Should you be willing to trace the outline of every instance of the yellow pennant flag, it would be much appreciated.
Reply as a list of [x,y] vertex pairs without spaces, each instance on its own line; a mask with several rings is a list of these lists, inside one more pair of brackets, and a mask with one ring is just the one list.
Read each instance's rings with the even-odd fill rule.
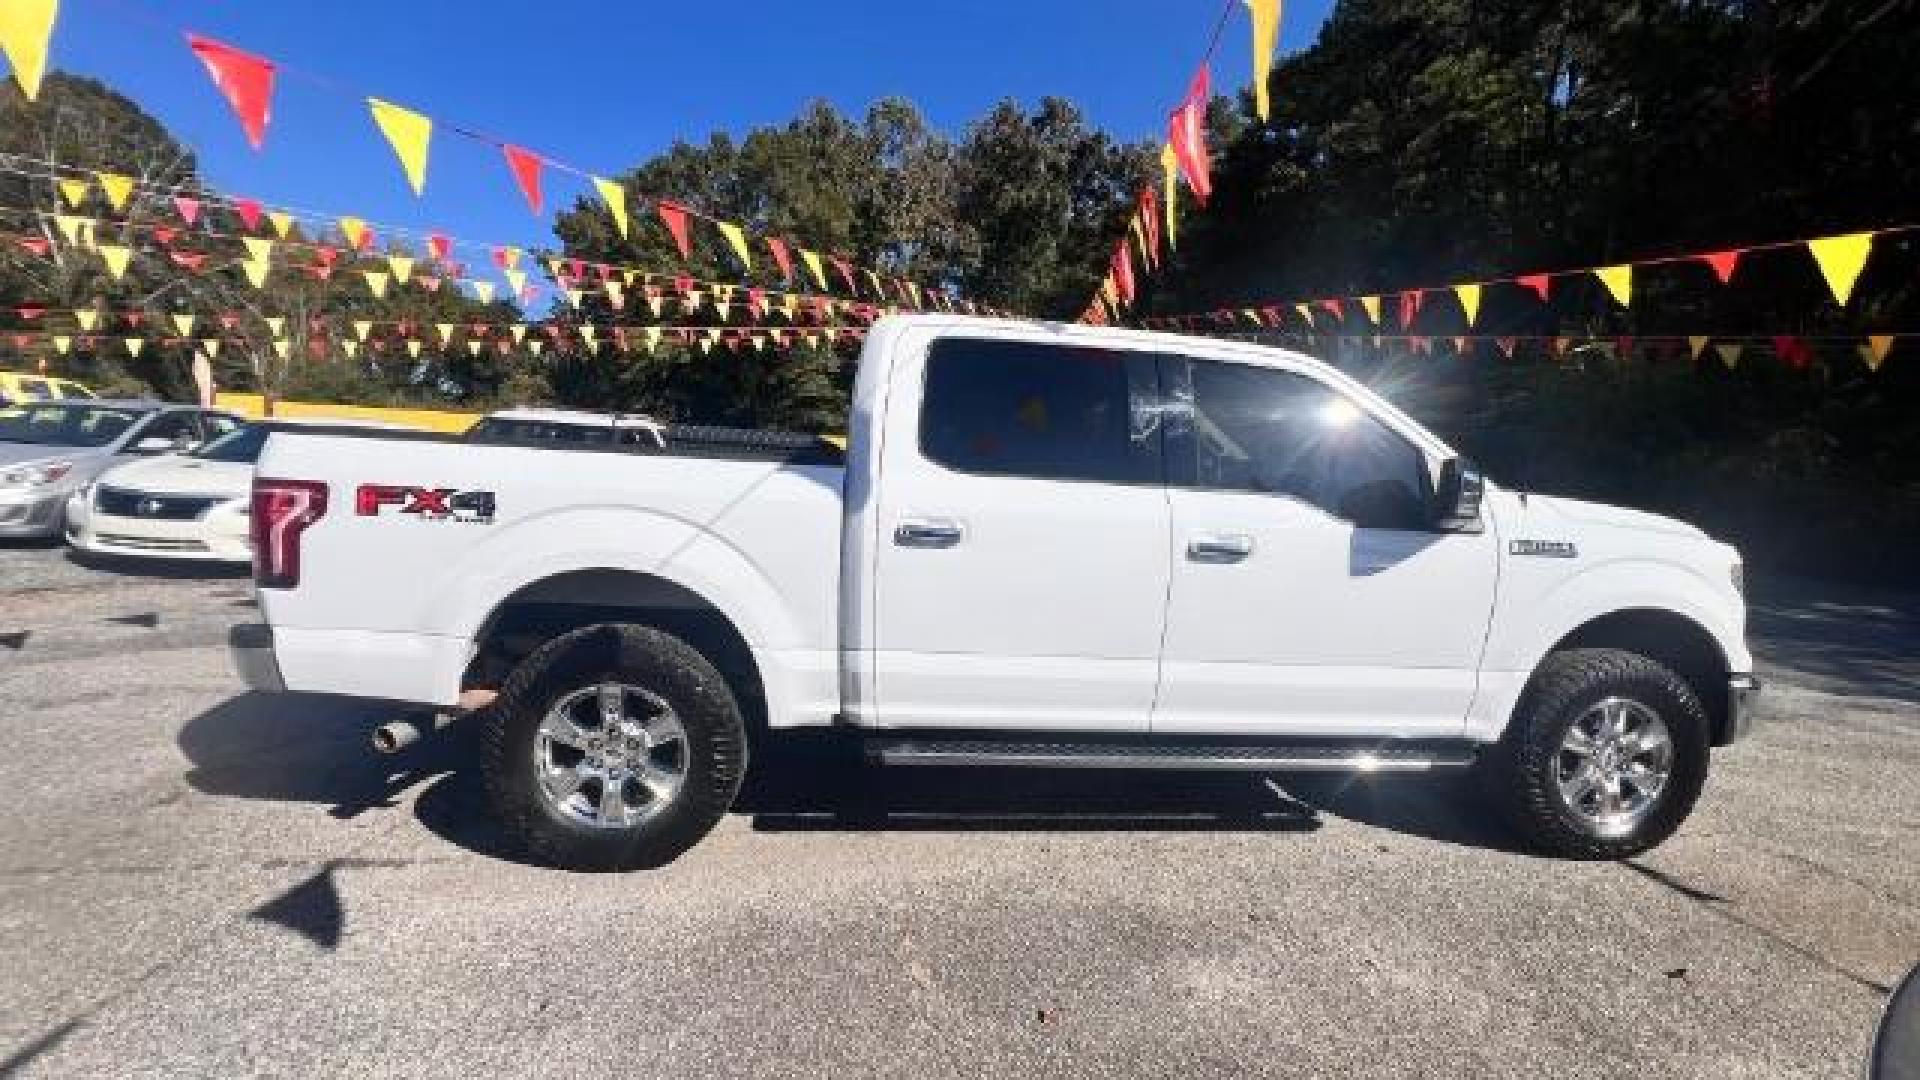
[[1710,341],[1709,336],[1689,336],[1688,340],[1692,359],[1697,361],[1702,355]]
[[1634,267],[1630,263],[1612,266],[1596,268],[1592,272],[1605,286],[1612,297],[1624,308],[1630,306]]
[[376,98],[367,98],[374,120],[387,139],[401,164],[410,185],[417,196],[423,194],[433,123],[431,119],[421,114]]
[[278,316],[268,316],[263,319],[273,338],[280,338],[285,336],[285,329],[286,321],[284,317]]
[[389,274],[385,272],[368,270],[361,272],[372,295],[377,298],[381,298],[385,295],[389,279]]
[[1294,307],[1301,320],[1311,327],[1313,323],[1310,304],[1302,303],[1296,303]]
[[1877,372],[1890,352],[1894,339],[1892,335],[1870,335],[1862,348],[1862,355],[1870,370]]
[[728,321],[730,316],[730,306],[726,301],[716,298],[714,302],[714,306],[719,318],[723,322]]
[[0,52],[4,53],[25,96],[29,101],[36,100],[45,71],[51,35],[58,12],[58,0],[4,0],[0,5]]
[[343,340],[341,343],[341,348],[344,355],[350,359],[356,357],[360,346],[360,342],[352,340]]
[[369,338],[373,323],[369,320],[356,320],[351,324],[357,340],[364,342]]
[[130,337],[122,338],[124,346],[131,357],[138,357],[143,350],[146,342],[143,337]]
[[99,319],[99,311],[95,309],[77,309],[74,314],[80,329],[84,332],[90,333],[94,331]]
[[1476,325],[1482,291],[1482,286],[1476,282],[1454,286],[1454,290],[1465,313],[1467,324],[1470,328]]
[[509,326],[509,332],[514,344],[519,345],[523,343],[527,334],[527,328],[524,324],[516,323]]
[[1715,345],[1715,350],[1725,367],[1729,370],[1735,369],[1740,359],[1743,349],[1743,343],[1737,342],[1722,342]]
[[620,183],[594,176],[592,182],[612,215],[621,238],[629,237],[629,220],[627,211],[625,190]]
[[195,315],[191,313],[175,313],[171,315],[171,323],[176,329],[179,337],[190,337],[197,320]]
[[799,302],[798,297],[793,294],[787,294],[782,301],[781,309],[786,320],[791,323],[795,321]]
[[543,353],[545,345],[543,341],[536,339],[528,343],[527,347],[533,356],[538,357]]
[[249,259],[259,262],[266,262],[270,260],[274,245],[274,241],[268,238],[246,235],[241,238],[247,249]]
[[623,287],[619,281],[609,280],[604,283],[604,289],[609,299],[616,308],[624,304]]
[[1273,56],[1277,48],[1282,14],[1281,0],[1244,0],[1250,12],[1252,31],[1254,86],[1256,113],[1263,123],[1270,118],[1270,108],[1268,84]]
[[472,284],[473,291],[477,300],[483,304],[491,304],[495,293],[495,286],[493,282],[476,280]]
[[649,352],[654,351],[660,343],[662,336],[662,329],[657,326],[650,326],[645,328],[645,346]]
[[71,350],[72,342],[72,337],[65,335],[55,335],[51,339],[57,353],[61,355],[65,355]]
[[110,275],[115,280],[119,280],[127,269],[132,253],[131,248],[125,246],[101,244],[97,249],[104,260]]
[[577,309],[580,305],[584,295],[584,291],[580,289],[570,288],[563,291],[570,305]]
[[683,305],[684,311],[690,314],[698,311],[705,299],[705,293],[700,290],[690,290],[685,294]]
[[423,344],[419,339],[411,339],[406,342],[406,349],[410,357],[417,358],[422,354]]
[[410,279],[415,263],[414,258],[398,255],[389,255],[386,260],[395,281],[401,284],[406,284]]
[[77,209],[83,205],[86,200],[91,189],[91,182],[83,178],[57,180],[57,187],[64,201],[71,207]]
[[276,356],[283,361],[289,359],[291,352],[291,342],[283,339],[272,341],[271,346]]
[[707,354],[711,352],[713,342],[709,338],[703,337],[697,343],[702,354]]
[[132,177],[120,174],[95,171],[94,176],[105,194],[111,208],[116,211],[122,211],[126,205],[134,187],[134,181]]
[[622,270],[622,276],[625,284],[628,288],[632,288],[641,275],[640,271],[630,268],[626,268]]
[[222,343],[220,338],[206,338],[201,341],[202,348],[208,358],[217,358]]
[[1178,156],[1170,143],[1162,147],[1161,160],[1164,182],[1163,198],[1166,224],[1166,237],[1169,250],[1177,246],[1177,216],[1176,212],[1178,183]]
[[94,222],[89,218],[75,215],[55,214],[55,222],[58,230],[69,245],[86,247],[92,245]]
[[801,249],[800,253],[814,278],[820,291],[826,292],[828,288],[820,254],[816,251],[805,249]]
[[1807,245],[1838,304],[1843,307],[1848,304],[1853,287],[1867,260],[1873,237],[1873,233],[1855,233],[1809,240]]
[[663,315],[665,300],[662,296],[657,294],[647,297],[647,303],[649,308],[654,318],[659,320]]
[[589,348],[597,350],[598,345],[597,336],[597,327],[590,323],[584,323],[579,328],[579,334]]
[[752,270],[753,262],[742,227],[732,222],[720,221],[715,223],[728,241],[745,269]]
[[271,269],[271,264],[263,260],[248,260],[241,263],[242,270],[249,282],[257,289],[264,289],[267,280]]
[[275,233],[281,239],[287,239],[292,231],[293,219],[291,214],[279,211],[274,211],[267,214]]
[[483,341],[476,339],[470,339],[466,344],[466,348],[470,356],[478,357],[485,344]]
[[1363,296],[1358,298],[1360,303],[1368,318],[1373,324],[1378,325],[1380,321],[1381,299],[1377,294],[1373,296]]
[[524,289],[527,278],[526,272],[515,269],[505,271],[504,275],[511,290],[517,297]]
[[359,218],[351,216],[343,216],[338,219],[338,226],[349,247],[358,250],[364,242],[367,231],[367,225],[365,221]]
[[438,323],[435,328],[443,348],[450,345],[455,328],[453,323]]

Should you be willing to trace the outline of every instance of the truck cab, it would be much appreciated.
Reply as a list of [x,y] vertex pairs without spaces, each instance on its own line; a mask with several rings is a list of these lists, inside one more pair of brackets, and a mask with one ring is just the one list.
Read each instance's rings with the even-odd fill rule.
[[699,839],[726,811],[760,730],[837,728],[885,764],[1278,771],[1478,769],[1525,838],[1546,852],[1616,858],[1656,844],[1680,825],[1700,792],[1711,752],[1746,730],[1754,696],[1737,551],[1669,518],[1503,489],[1391,404],[1340,372],[1297,352],[1125,330],[922,315],[878,323],[861,357],[846,445],[668,427],[661,446],[554,447],[277,435],[261,461],[255,499],[256,564],[268,626],[236,630],[236,656],[253,686],[416,700],[486,726],[484,769],[496,810],[535,854],[569,866],[657,865]]

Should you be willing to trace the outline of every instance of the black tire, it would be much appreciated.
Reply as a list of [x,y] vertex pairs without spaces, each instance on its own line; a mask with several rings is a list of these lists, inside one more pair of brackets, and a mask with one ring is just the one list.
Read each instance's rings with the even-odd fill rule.
[[[727,682],[703,655],[676,637],[650,627],[602,623],[555,638],[526,658],[507,680],[485,720],[481,750],[482,774],[490,803],[506,830],[540,863],[577,871],[614,871],[656,867],[672,861],[704,837],[728,811],[740,787],[747,763],[747,739],[741,712]],[[535,738],[549,709],[569,693],[608,680],[644,688],[671,705],[686,736],[684,779],[675,794],[654,814],[626,827],[601,827],[574,820],[551,803],[543,791],[535,758]]]
[[[1690,814],[1703,788],[1709,761],[1709,719],[1697,693],[1672,670],[1640,654],[1614,649],[1576,649],[1550,655],[1535,674],[1502,740],[1488,751],[1481,762],[1488,795],[1533,851],[1556,857],[1589,860],[1618,860],[1644,852],[1669,838]],[[1626,833],[1608,836],[1570,808],[1559,792],[1557,772],[1569,728],[1598,703],[1609,697],[1626,699],[1651,709],[1665,725],[1673,748],[1671,775],[1648,811]]]

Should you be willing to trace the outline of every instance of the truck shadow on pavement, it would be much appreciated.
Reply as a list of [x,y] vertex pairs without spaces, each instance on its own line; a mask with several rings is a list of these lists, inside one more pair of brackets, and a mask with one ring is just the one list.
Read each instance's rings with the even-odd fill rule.
[[[1086,832],[1123,831],[1313,833],[1331,817],[1452,844],[1512,851],[1512,838],[1474,799],[1463,778],[1307,776],[1004,769],[882,768],[865,764],[851,748],[827,740],[785,738],[756,746],[754,764],[732,811],[748,818],[755,831]],[[368,746],[374,728],[409,711],[404,705],[319,696],[246,694],[227,701],[188,721],[177,740],[191,765],[183,779],[198,792],[229,798],[317,804],[342,821],[411,804],[415,819],[440,838],[476,854],[512,862],[526,861],[488,815],[477,767],[477,724],[458,724],[395,756],[382,757]]]

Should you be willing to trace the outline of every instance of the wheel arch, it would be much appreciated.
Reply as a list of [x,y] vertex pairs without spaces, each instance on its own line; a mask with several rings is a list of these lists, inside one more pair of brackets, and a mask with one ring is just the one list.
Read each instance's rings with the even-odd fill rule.
[[[1593,616],[1564,633],[1539,658],[1527,680],[1528,687],[1548,658],[1571,649],[1617,649],[1642,655],[1669,668],[1693,689],[1707,711],[1711,725],[1710,734],[1712,745],[1725,745],[1729,738],[1729,658],[1716,635],[1699,621],[1668,608],[1636,607],[1616,610]],[[1513,706],[1517,709],[1526,696],[1524,690]]]

